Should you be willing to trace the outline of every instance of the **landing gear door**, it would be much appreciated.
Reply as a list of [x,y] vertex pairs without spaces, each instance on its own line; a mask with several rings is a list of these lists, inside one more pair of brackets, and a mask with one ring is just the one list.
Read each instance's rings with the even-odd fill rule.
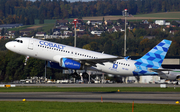
[[28,49],[33,50],[33,44],[34,44],[32,39],[29,40]]

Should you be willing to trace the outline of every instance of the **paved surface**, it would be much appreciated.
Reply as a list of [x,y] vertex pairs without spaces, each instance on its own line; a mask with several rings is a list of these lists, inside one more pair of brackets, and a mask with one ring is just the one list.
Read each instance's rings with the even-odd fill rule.
[[[21,86],[49,86],[64,87],[160,87],[160,84],[124,84],[118,83],[116,84],[14,84],[12,85]],[[180,85],[167,84],[166,86],[169,87],[180,87]],[[0,85],[2,85],[1,83]]]
[[112,93],[104,92],[16,92],[12,93],[12,92],[10,93],[0,93],[0,100],[3,101],[22,101],[22,99],[26,99],[28,101],[53,101],[72,102],[115,102],[128,103],[132,103],[133,101],[136,103],[145,103],[164,104],[175,104],[176,101],[180,101],[180,93],[176,92],[165,93],[161,92],[110,92]]
[[[133,101],[136,103],[144,103],[171,104],[175,104],[176,101],[180,101],[180,93],[178,92],[164,92],[166,93],[160,92],[17,92],[1,93],[0,91],[0,100],[3,101],[22,101],[22,99],[26,99],[28,101],[54,101],[73,102],[115,102],[128,103],[132,103]],[[14,84],[17,86],[47,86],[66,87],[160,87],[160,84]],[[180,85],[167,84],[166,86],[169,87],[180,87]]]

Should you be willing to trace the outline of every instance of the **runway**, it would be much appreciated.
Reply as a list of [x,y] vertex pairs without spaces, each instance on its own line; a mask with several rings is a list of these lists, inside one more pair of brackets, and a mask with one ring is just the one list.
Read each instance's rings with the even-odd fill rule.
[[[180,93],[178,92],[7,92],[9,93],[0,92],[0,101],[22,101],[22,99],[26,99],[28,101],[51,101],[70,102],[111,102],[128,103],[132,103],[133,101],[136,103],[144,103],[163,104],[175,104],[176,101],[180,101]],[[160,84],[14,84],[17,86],[47,86],[66,87],[160,87]],[[169,87],[175,87],[179,88],[180,86],[180,85],[167,84],[166,86]]]
[[9,93],[0,93],[0,101],[22,101],[22,99],[26,99],[28,101],[51,101],[70,102],[111,102],[128,103],[132,103],[134,100],[134,103],[144,103],[163,104],[175,104],[176,101],[180,101],[180,93],[178,92],[136,92],[13,92]]
[[[13,85],[20,86],[48,86],[63,87],[160,87],[160,84],[142,84],[134,83],[130,84],[120,83],[106,84],[93,84],[95,83],[89,84],[80,84],[74,83],[76,84],[15,84]],[[167,87],[180,87],[180,85],[166,84]]]

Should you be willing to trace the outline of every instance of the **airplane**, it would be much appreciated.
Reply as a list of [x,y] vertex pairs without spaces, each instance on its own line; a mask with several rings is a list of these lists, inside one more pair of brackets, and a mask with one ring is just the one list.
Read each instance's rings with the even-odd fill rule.
[[167,69],[161,68],[163,69],[155,69],[153,70],[159,74],[157,75],[164,79],[171,81],[176,81],[177,86],[179,84],[180,84],[179,80],[180,82],[180,69]]
[[44,60],[53,62],[58,64],[60,68],[64,69],[83,70],[87,70],[91,69],[99,71],[110,74],[125,76],[140,76],[153,75],[157,75],[160,73],[156,72],[159,68],[160,68],[163,61],[171,44],[172,41],[164,39],[147,53],[139,59],[135,60],[128,59],[127,57],[123,57],[115,56],[103,53],[92,51],[75,47],[70,46],[61,44],[39,39],[26,37],[21,37],[6,43],[5,46],[9,50],[19,54],[32,57],[37,58]]

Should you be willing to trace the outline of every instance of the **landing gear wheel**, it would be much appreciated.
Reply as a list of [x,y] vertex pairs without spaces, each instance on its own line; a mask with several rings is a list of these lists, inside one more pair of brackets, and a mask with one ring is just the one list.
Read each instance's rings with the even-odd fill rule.
[[80,75],[75,72],[69,75],[73,77],[73,78],[80,79]]

